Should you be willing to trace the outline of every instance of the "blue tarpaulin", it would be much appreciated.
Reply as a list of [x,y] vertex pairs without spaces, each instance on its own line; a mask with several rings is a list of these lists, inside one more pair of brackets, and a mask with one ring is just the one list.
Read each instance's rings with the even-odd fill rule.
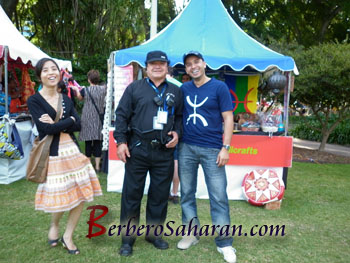
[[166,27],[153,38],[138,46],[120,50],[115,53],[115,64],[119,66],[123,66],[127,65],[131,62],[136,62],[144,67],[144,63],[147,52],[154,50],[161,50],[166,52],[170,60],[170,65],[175,66],[179,64],[183,64],[183,54],[191,50],[195,50],[202,53],[207,64],[212,69],[218,69],[224,66],[228,66],[235,71],[241,71],[250,67],[258,71],[263,72],[272,67],[276,67],[283,71],[293,71],[298,75],[298,71],[293,58],[278,53],[266,47],[251,37],[240,28],[230,16],[220,0],[192,0],[180,14]]

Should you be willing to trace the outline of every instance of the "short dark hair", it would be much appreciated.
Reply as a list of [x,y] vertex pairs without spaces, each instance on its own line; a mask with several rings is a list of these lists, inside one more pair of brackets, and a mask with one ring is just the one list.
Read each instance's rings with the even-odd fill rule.
[[87,73],[87,77],[89,81],[90,80],[91,83],[96,85],[99,84],[100,80],[100,75],[98,70],[93,69],[91,70]]
[[51,58],[43,58],[41,59],[37,62],[37,63],[35,67],[35,72],[37,77],[40,82],[41,80],[41,74],[44,64],[49,61],[53,62],[56,66],[59,71],[60,69],[57,63]]

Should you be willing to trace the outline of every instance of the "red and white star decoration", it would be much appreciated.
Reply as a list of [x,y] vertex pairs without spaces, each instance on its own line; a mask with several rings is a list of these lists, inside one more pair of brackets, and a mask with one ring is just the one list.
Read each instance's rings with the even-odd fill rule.
[[283,181],[277,174],[275,170],[271,169],[259,169],[246,174],[243,180],[242,185],[242,189],[245,196],[248,202],[254,205],[259,206],[263,205],[270,202],[281,200],[284,194],[285,187]]

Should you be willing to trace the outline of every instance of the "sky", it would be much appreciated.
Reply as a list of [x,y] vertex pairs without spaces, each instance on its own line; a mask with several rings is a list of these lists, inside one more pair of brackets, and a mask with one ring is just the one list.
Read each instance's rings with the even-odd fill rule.
[[182,7],[184,2],[184,0],[176,0],[176,6],[179,11],[179,7],[183,8]]
[[[191,0],[175,0],[176,4],[177,11],[178,10],[181,8],[182,8],[184,2],[187,3]],[[150,2],[151,4],[152,0],[145,0],[145,3],[146,7],[150,8],[148,7],[150,7]]]

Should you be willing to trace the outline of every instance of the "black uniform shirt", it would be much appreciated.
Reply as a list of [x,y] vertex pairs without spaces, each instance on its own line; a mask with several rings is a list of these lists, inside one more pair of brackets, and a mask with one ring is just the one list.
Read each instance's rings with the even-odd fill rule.
[[172,114],[172,108],[168,108],[168,119],[167,124],[165,124],[162,131],[153,129],[153,117],[157,115],[158,107],[154,101],[157,94],[146,78],[134,81],[127,87],[120,101],[115,113],[116,115],[114,137],[117,142],[127,142],[127,137],[128,127],[130,127],[132,135],[136,134],[143,139],[158,139],[165,138],[167,134],[170,130],[176,131],[180,139],[182,132],[182,122],[183,98],[181,89],[175,85],[165,80],[158,88],[160,94],[164,87],[166,87],[162,98],[164,99],[167,93],[172,93],[174,96],[174,114]]

